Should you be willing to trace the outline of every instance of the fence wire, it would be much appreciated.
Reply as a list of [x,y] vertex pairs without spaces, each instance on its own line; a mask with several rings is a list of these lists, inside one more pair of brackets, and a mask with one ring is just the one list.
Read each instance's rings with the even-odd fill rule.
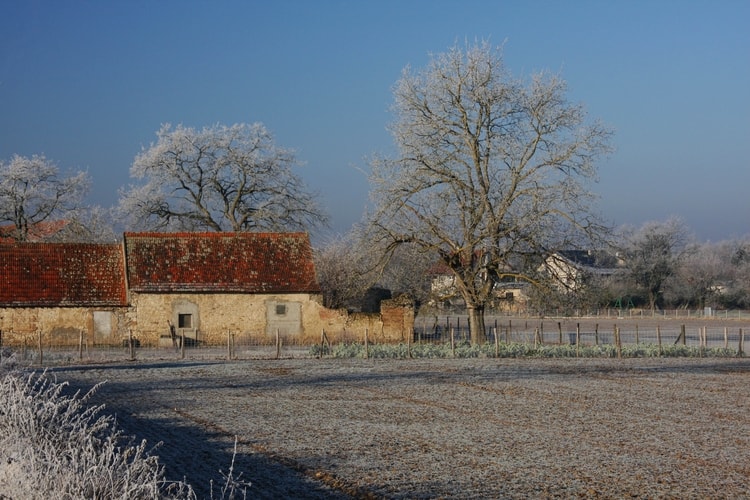
[[[485,342],[490,345],[517,344],[540,346],[642,346],[650,345],[662,347],[681,346],[688,348],[726,350],[726,354],[745,355],[744,338],[750,330],[750,319],[727,319],[719,317],[685,318],[612,316],[597,316],[550,318],[515,317],[488,315],[485,319]],[[343,335],[339,332],[321,332],[320,340],[303,343],[297,338],[286,336],[262,336],[232,332],[211,336],[225,341],[211,344],[178,341],[171,345],[147,346],[125,339],[121,345],[91,345],[85,340],[76,345],[55,344],[42,334],[37,341],[30,339],[22,345],[4,346],[0,336],[0,360],[12,358],[22,366],[38,366],[42,367],[77,364],[172,360],[178,359],[210,361],[316,357],[330,355],[340,346],[362,344],[377,345],[376,336],[368,336],[367,332],[348,331]],[[404,333],[401,341],[389,344],[448,346],[464,345],[471,342],[468,316],[459,314],[419,315],[415,320],[413,329]]]

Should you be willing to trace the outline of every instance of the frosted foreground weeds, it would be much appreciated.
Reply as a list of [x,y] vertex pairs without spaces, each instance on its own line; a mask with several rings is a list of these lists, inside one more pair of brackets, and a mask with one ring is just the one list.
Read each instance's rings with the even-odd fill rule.
[[[164,468],[143,440],[138,444],[127,438],[116,427],[113,417],[102,414],[103,406],[90,406],[89,401],[99,384],[85,394],[64,395],[65,383],[60,383],[45,373],[26,374],[15,370],[13,357],[3,353],[0,369],[0,400],[4,401],[0,409],[0,499],[194,499],[196,496],[191,486],[184,482],[169,482],[164,479]],[[248,483],[242,483],[232,478],[232,467],[220,492],[220,498],[245,497]]]

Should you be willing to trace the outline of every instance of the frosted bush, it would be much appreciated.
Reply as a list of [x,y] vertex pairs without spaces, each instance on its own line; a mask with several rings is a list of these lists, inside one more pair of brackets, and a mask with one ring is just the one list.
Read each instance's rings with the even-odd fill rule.
[[40,499],[55,498],[82,499],[129,499],[196,498],[192,488],[184,483],[169,483],[164,478],[164,470],[157,457],[147,450],[145,440],[138,444],[126,439],[116,428],[112,416],[101,415],[103,406],[88,406],[88,402],[98,386],[82,396],[78,393],[70,396],[64,394],[66,383],[59,383],[45,373],[25,375],[19,372],[7,371],[1,374],[0,394],[3,404],[0,408],[0,491],[8,498]]

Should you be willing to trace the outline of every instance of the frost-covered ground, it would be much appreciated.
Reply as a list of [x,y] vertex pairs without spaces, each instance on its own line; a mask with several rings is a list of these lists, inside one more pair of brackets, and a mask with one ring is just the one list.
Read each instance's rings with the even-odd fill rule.
[[220,470],[228,470],[235,434],[240,444],[234,472],[253,482],[251,498],[439,498],[615,497],[736,498],[750,495],[750,359],[672,358],[666,359],[452,359],[400,360],[372,359],[300,359],[217,362],[178,361],[55,368],[58,379],[85,389],[102,380],[109,381],[95,394],[95,402],[105,402],[123,429],[153,443],[164,441],[157,453],[173,479],[185,477],[205,497],[211,480],[221,482]]

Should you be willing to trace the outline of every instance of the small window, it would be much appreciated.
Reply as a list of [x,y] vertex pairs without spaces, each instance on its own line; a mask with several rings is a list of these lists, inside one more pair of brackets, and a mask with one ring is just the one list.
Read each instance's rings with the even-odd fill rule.
[[276,304],[275,309],[277,317],[278,316],[283,316],[287,314],[287,308],[286,304]]
[[179,314],[178,317],[178,327],[181,328],[192,328],[193,326],[192,314]]
[[512,301],[514,300],[514,296],[513,292],[506,292],[505,297],[506,300],[508,301]]

